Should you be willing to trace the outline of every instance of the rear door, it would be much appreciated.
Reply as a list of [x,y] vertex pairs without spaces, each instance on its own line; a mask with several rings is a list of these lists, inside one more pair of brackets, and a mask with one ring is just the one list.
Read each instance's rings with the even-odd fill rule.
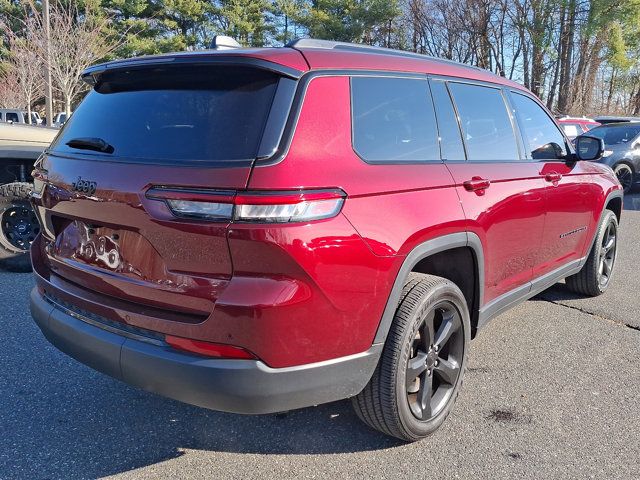
[[[153,187],[181,191],[178,201],[198,197],[200,190],[232,191],[246,188],[252,164],[258,154],[264,132],[281,79],[276,73],[248,67],[189,65],[135,67],[102,74],[94,88],[70,118],[40,167],[47,180],[39,210],[45,229],[47,261],[51,269],[51,281],[67,290],[76,289],[86,298],[117,298],[126,302],[131,311],[154,311],[168,320],[180,314],[188,321],[202,321],[211,313],[217,297],[233,272],[226,238],[228,221],[199,222],[174,216],[166,201],[148,198],[147,192]],[[160,325],[139,325],[160,330]]]
[[564,137],[554,121],[538,102],[528,95],[517,92],[510,92],[510,97],[513,103],[525,142],[526,155],[536,166],[545,184],[546,218],[542,244],[534,271],[534,277],[537,278],[582,258],[591,224],[594,222],[593,212],[598,210],[598,200],[601,193],[600,188],[592,182],[588,164],[584,162],[566,161],[570,150]]
[[[449,157],[445,160],[456,182],[458,194],[468,222],[468,230],[480,236],[484,249],[485,275],[484,305],[514,290],[526,290],[529,286],[544,226],[544,182],[541,178],[535,164],[522,158],[521,145],[514,121],[502,90],[495,86],[448,81],[447,85],[455,106],[464,142],[466,161]],[[445,95],[445,85],[439,81],[433,81],[434,95]],[[439,123],[442,116],[442,106],[439,112]]]

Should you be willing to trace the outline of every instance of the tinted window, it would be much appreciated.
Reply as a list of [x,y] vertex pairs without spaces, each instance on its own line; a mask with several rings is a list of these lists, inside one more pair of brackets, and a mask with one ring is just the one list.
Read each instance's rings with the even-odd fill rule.
[[113,157],[126,157],[127,161],[142,159],[165,162],[188,161],[227,161],[255,158],[277,83],[277,77],[273,74],[248,68],[181,66],[145,71],[135,70],[106,74],[69,119],[53,149],[56,151],[95,154],[88,150],[79,151],[66,145],[72,138],[99,138],[113,146]]
[[515,109],[517,113],[524,138],[528,157],[536,160],[553,159],[563,159],[566,155],[566,146],[564,138],[556,124],[536,102],[530,98],[514,92],[513,99]]
[[441,81],[433,81],[431,85],[434,104],[435,105],[442,158],[449,160],[465,160],[465,154],[459,126],[453,106],[445,83]]
[[17,123],[19,122],[19,118],[17,113],[13,112],[7,112],[6,115],[6,121],[8,122],[13,121],[11,122]]
[[493,88],[450,82],[449,87],[456,104],[464,136],[468,160],[472,161],[493,160],[515,160],[519,159],[517,144],[508,112],[501,91]]
[[621,126],[602,126],[591,129],[588,133],[588,135],[603,139],[606,145],[618,145],[628,143],[634,140],[640,133],[640,125]]
[[354,149],[364,160],[374,162],[439,160],[440,156],[434,112],[427,81],[412,79],[353,77],[352,82],[353,139]]

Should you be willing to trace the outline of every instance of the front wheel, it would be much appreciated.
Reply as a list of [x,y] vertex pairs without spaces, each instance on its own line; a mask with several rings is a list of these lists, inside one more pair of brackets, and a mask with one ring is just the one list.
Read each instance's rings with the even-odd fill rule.
[[634,180],[634,173],[632,169],[628,164],[624,163],[620,163],[614,166],[614,172],[623,189],[624,194],[629,193],[633,186]]
[[594,243],[586,262],[582,268],[578,273],[567,278],[566,283],[570,290],[583,295],[592,296],[597,296],[605,292],[610,283],[614,268],[617,255],[618,237],[618,222],[615,213],[609,210],[606,210],[600,223]]
[[458,395],[467,362],[470,337],[470,323],[467,305],[463,294],[455,284],[443,278],[430,275],[413,274],[405,286],[379,363],[371,379],[363,391],[353,399],[353,405],[359,417],[370,426],[384,433],[406,441],[416,441],[433,433],[444,421],[450,412]]

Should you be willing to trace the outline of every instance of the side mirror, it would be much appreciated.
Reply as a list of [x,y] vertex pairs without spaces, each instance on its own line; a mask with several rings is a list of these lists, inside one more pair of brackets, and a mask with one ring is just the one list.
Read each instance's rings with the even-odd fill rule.
[[575,140],[576,155],[578,160],[582,160],[591,161],[600,159],[602,157],[605,150],[605,145],[603,140],[598,138],[585,135],[581,136],[578,136]]

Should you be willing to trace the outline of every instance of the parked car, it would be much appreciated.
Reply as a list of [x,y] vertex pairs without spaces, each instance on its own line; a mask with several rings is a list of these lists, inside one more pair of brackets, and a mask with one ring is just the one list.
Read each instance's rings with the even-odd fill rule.
[[51,142],[57,132],[56,130],[31,126],[4,124],[0,122],[0,266],[14,270],[25,271],[30,270],[31,264],[28,252],[31,244],[39,231],[39,225],[29,201],[29,195],[33,187],[31,174],[35,160]]
[[603,156],[598,161],[611,167],[614,171],[623,188],[625,193],[629,192],[640,179],[639,171],[640,173],[640,122],[625,122],[608,124],[595,128],[589,132],[589,136],[597,137],[604,141],[605,149]]
[[[12,109],[0,109],[0,122],[12,123],[21,124],[29,124],[29,115],[27,111]],[[40,125],[42,122],[42,120],[37,112],[31,112],[31,125]]]
[[585,117],[579,117],[561,116],[556,119],[559,124],[568,138],[573,141],[578,136],[601,124],[592,119]]
[[617,228],[622,208],[622,190],[611,168],[590,161],[602,155],[602,140],[583,135],[575,151],[542,103],[522,86],[483,70],[405,52],[326,41],[300,40],[284,48],[192,52],[139,58],[94,66],[83,73],[92,89],[37,166],[34,199],[42,229],[31,251],[37,285],[30,296],[33,317],[50,342],[79,361],[128,383],[185,402],[218,410],[252,414],[284,411],[351,397],[358,416],[375,429],[407,441],[420,439],[438,428],[452,409],[466,368],[472,336],[493,317],[561,280],[581,295],[599,295],[608,288],[616,259]]
[[595,121],[601,124],[619,123],[632,122],[640,122],[640,117],[635,116],[600,116],[595,118]]
[[60,128],[66,123],[67,119],[67,113],[65,112],[59,112],[54,116],[53,125],[55,127]]

